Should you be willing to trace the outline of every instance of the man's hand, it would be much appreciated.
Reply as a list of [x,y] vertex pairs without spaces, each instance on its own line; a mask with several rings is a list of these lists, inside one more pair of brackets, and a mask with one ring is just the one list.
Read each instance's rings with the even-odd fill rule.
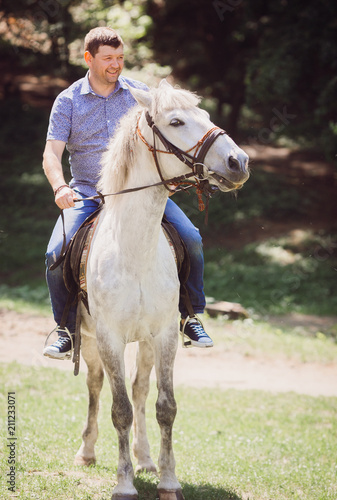
[[76,199],[76,194],[69,186],[65,185],[60,187],[60,188],[56,190],[55,198],[55,202],[60,209],[66,209],[75,206],[74,199]]

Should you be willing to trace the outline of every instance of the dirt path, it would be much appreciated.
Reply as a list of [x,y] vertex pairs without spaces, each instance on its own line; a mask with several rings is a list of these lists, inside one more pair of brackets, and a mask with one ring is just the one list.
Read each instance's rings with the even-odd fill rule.
[[[175,367],[175,385],[183,385],[202,388],[209,387],[244,389],[255,389],[269,391],[274,393],[291,391],[314,396],[337,396],[337,365],[322,365],[311,363],[298,363],[276,359],[272,360],[263,358],[248,358],[239,353],[220,349],[216,345],[211,349],[183,349],[180,345],[178,350]],[[20,364],[49,367],[54,367],[65,370],[73,371],[73,364],[69,361],[60,361],[44,358],[42,354],[46,333],[52,330],[54,324],[51,318],[16,313],[12,311],[0,311],[0,363],[16,361]],[[132,355],[136,344],[131,344],[127,350],[126,360],[127,370],[130,370]],[[81,371],[85,371],[85,363],[81,361]]]

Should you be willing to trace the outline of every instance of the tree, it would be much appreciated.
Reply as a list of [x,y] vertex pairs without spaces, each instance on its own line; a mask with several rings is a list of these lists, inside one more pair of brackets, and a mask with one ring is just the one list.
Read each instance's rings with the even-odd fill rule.
[[216,98],[218,116],[227,111],[223,124],[231,134],[236,134],[242,109],[248,110],[253,119],[249,124],[255,128],[255,135],[269,142],[281,135],[287,135],[293,139],[322,147],[330,157],[334,155],[337,130],[337,79],[336,75],[337,55],[337,5],[334,0],[280,0],[273,2],[262,0],[185,0],[147,0],[147,11],[154,21],[148,34],[156,59],[163,64],[171,65],[175,76],[206,96]]
[[258,51],[248,64],[246,102],[251,110],[269,119],[275,109],[282,114],[286,108],[287,115],[293,117],[275,125],[276,133],[279,124],[280,133],[301,141],[321,147],[331,159],[336,155],[337,114],[337,4],[332,0],[318,2],[314,0],[298,0],[291,2],[270,2],[263,18],[264,28],[259,40]]
[[207,0],[189,0],[182,2],[178,0],[167,0],[161,3],[154,0],[149,0],[147,6],[148,11],[153,20],[152,28],[149,33],[155,56],[162,64],[168,64],[172,66],[174,75],[182,81],[187,81],[192,89],[199,91],[205,96],[215,98],[217,102],[217,113],[220,119],[223,115],[224,103],[228,105],[229,111],[226,126],[230,133],[235,134],[240,110],[245,100],[245,76],[248,62],[257,43],[254,25],[245,23],[246,14],[241,4],[225,14],[223,7],[224,2],[211,2]]
[[3,0],[1,6],[2,28],[1,53],[9,58],[14,56],[24,66],[28,64],[43,67],[46,71],[52,67],[57,68],[61,74],[66,75],[69,70],[69,45],[79,34],[79,29],[73,21],[70,9],[79,4],[82,0],[18,0],[14,3],[10,0]]
[[13,67],[13,58],[18,68],[29,68],[46,73],[57,74],[71,78],[76,76],[76,66],[83,66],[83,38],[90,29],[97,26],[108,25],[117,28],[126,43],[126,51],[132,46],[132,50],[127,55],[126,65],[133,68],[152,63],[152,69],[158,70],[153,63],[152,52],[147,48],[145,43],[138,43],[144,36],[151,20],[143,11],[144,0],[125,1],[116,0],[18,0],[14,3],[10,0],[3,0],[0,10],[0,52],[2,62],[8,60],[8,64]]

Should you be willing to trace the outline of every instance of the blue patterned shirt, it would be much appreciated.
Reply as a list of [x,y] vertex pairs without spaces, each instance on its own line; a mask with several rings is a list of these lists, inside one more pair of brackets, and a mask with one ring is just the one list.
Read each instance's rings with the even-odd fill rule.
[[116,84],[115,90],[107,97],[100,96],[91,89],[87,72],[85,77],[76,82],[59,94],[54,103],[51,113],[47,136],[47,140],[59,140],[65,142],[69,155],[69,159],[72,178],[70,186],[78,189],[84,196],[91,196],[96,194],[96,185],[99,178],[101,156],[106,149],[111,138],[114,134],[121,119],[136,102],[126,85],[144,90],[148,90],[147,85],[135,80],[120,76]]

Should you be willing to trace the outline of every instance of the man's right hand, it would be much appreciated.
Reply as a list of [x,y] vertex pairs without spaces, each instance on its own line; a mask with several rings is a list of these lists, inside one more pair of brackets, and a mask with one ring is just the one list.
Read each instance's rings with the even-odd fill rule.
[[74,199],[76,199],[76,194],[70,187],[65,185],[60,188],[57,192],[55,196],[55,202],[60,209],[66,209],[75,206]]

